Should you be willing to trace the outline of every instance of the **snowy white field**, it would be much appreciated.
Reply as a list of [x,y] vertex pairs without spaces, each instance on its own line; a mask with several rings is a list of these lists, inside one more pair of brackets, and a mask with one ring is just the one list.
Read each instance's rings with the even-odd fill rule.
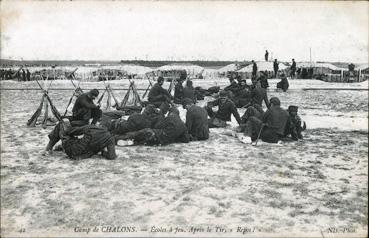
[[[302,90],[308,88],[341,88],[346,87],[368,89],[368,82],[352,84],[329,83],[313,80],[290,80],[290,90],[286,93],[274,90],[277,80],[269,80],[270,88],[267,94],[279,97],[284,108],[293,105],[299,106],[299,112],[308,127],[303,141],[275,145],[261,143],[256,147],[240,143],[236,138],[229,136],[229,131],[236,125],[234,119],[227,129],[212,129],[209,141],[154,147],[137,146],[131,147],[117,147],[118,160],[112,161],[103,160],[98,156],[82,161],[71,161],[61,151],[49,156],[43,156],[42,152],[47,142],[47,135],[52,128],[27,128],[25,124],[37,107],[42,95],[41,91],[15,90],[1,90],[1,237],[26,236],[177,236],[204,236],[285,237],[289,236],[318,237],[366,237],[368,220],[368,91],[330,90]],[[72,91],[59,91],[50,89],[49,95],[60,112],[64,111]],[[10,82],[1,82],[1,88],[27,87],[38,88],[36,82]],[[194,86],[225,86],[228,80],[194,80]],[[137,232],[108,232],[102,228],[108,226],[135,226]],[[103,82],[81,82],[81,88],[104,88]],[[69,81],[54,81],[51,88],[73,88]],[[111,81],[112,87],[128,87],[128,81]],[[209,226],[213,231],[192,233],[191,226],[205,229]],[[169,227],[183,228],[184,232],[177,233],[169,232]],[[136,81],[138,88],[146,88],[147,80]],[[168,229],[164,232],[150,232],[153,226]],[[116,91],[117,98],[123,99],[124,91]],[[214,231],[216,226],[224,228],[226,233]],[[86,231],[95,227],[99,227],[99,232]],[[237,227],[248,228],[250,232],[244,232]],[[185,118],[185,111],[181,109],[181,117]],[[77,228],[84,228],[83,232]]]

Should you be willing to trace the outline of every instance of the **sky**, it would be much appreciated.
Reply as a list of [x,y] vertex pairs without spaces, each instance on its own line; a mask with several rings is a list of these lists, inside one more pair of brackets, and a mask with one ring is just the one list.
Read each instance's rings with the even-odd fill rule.
[[147,1],[142,2],[132,1],[13,1],[1,1],[1,59],[36,60],[127,60],[139,59],[148,60],[229,60],[233,61],[252,60],[263,60],[265,50],[269,51],[271,57],[284,61],[290,61],[292,57],[299,61],[309,61],[311,56],[313,61],[335,61],[361,63],[368,62],[368,41],[369,3],[364,1],[360,2],[333,1],[323,2],[284,1],[260,2],[255,1],[205,2],[193,1],[189,2]]

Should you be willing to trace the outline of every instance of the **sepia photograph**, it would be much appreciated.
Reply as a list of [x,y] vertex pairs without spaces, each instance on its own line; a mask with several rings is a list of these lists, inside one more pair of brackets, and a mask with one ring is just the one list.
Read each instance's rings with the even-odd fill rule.
[[0,0],[0,119],[1,237],[255,237],[368,238],[368,153],[369,1],[124,1]]

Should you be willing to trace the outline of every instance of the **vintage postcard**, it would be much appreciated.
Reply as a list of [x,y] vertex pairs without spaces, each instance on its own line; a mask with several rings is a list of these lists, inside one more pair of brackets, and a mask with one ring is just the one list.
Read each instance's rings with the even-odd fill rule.
[[2,0],[0,4],[1,28],[0,72],[1,76],[1,237],[343,237],[368,237],[368,39],[369,5],[367,1],[19,1]]

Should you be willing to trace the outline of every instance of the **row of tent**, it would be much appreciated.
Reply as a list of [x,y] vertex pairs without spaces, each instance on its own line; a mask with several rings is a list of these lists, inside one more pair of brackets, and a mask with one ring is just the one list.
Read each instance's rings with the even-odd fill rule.
[[[369,79],[369,68],[368,64],[363,64],[355,65],[355,69],[350,72],[348,68],[344,68],[338,67],[330,63],[312,62],[296,62],[296,77],[304,79],[318,79],[330,82],[345,82],[352,81],[359,82],[364,81]],[[241,77],[246,79],[251,77],[253,69],[253,65],[251,64],[246,65],[241,63],[233,63],[218,70],[225,75],[232,73],[242,76]],[[274,71],[273,61],[260,61],[256,62],[257,66],[259,72],[264,72],[271,77]],[[289,76],[291,66],[282,62],[279,62],[279,73],[284,73]]]
[[[74,66],[50,67],[25,67],[21,70],[27,69],[33,77],[40,74],[43,78],[56,79],[64,79],[72,74],[77,79],[83,79],[92,81],[105,80],[110,80],[122,78],[154,78],[158,76],[162,76],[168,79],[173,79],[178,78],[181,73],[185,72],[188,78],[212,78],[223,77],[230,73],[235,73],[240,75],[244,78],[251,78],[252,70],[253,67],[251,63],[233,63],[218,69],[205,68],[197,65],[189,64],[175,64],[165,65],[157,68],[153,68],[137,65],[107,65],[101,66],[97,65],[73,67]],[[297,78],[313,78],[322,79],[326,81],[336,81],[343,80],[348,74],[348,68],[341,68],[329,63],[309,62],[297,62]],[[354,77],[358,78],[357,82],[366,80],[369,74],[369,68],[367,64],[365,65],[356,65],[354,72]],[[257,61],[258,71],[262,71],[267,73],[267,75],[273,75],[274,69],[272,61]],[[2,68],[2,79],[4,79],[3,72],[10,69],[12,73],[10,78],[17,78],[21,77],[20,66],[14,66],[12,67]],[[290,65],[279,61],[279,71],[288,74],[290,69]],[[334,76],[336,80],[331,80]]]

